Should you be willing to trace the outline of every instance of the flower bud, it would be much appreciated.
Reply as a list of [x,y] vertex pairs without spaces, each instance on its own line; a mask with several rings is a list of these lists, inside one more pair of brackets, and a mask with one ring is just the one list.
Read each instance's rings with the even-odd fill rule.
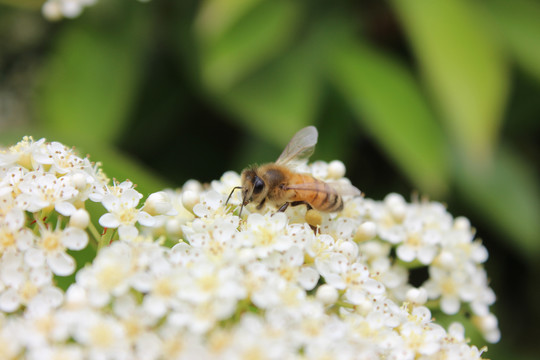
[[376,226],[374,222],[370,221],[366,221],[359,226],[354,236],[354,240],[357,242],[362,242],[367,241],[373,239],[376,235]]
[[189,190],[183,192],[182,197],[182,201],[184,208],[192,212],[193,211],[193,207],[198,203],[199,203],[199,196],[196,192]]
[[329,163],[328,168],[328,178],[334,179],[338,179],[343,177],[345,175],[346,169],[344,163],[338,160],[334,160]]
[[160,192],[153,193],[149,196],[145,203],[144,210],[149,214],[153,216],[160,215],[176,215],[172,205],[170,195],[163,191],[158,191]]
[[333,287],[327,284],[323,284],[317,289],[316,294],[316,298],[324,304],[326,305],[333,304],[338,300],[339,295],[337,290]]
[[84,229],[89,225],[90,219],[89,213],[84,209],[80,208],[82,209],[77,209],[71,216],[69,221],[69,225],[77,228]]
[[407,291],[406,297],[408,301],[416,305],[422,305],[426,303],[427,301],[427,292],[424,288],[420,287],[421,288],[412,288]]

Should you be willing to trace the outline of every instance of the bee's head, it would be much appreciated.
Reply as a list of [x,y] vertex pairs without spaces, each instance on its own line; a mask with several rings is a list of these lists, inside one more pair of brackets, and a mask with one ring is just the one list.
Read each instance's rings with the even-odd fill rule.
[[233,188],[227,199],[226,204],[228,203],[231,197],[235,190],[240,189],[242,190],[242,199],[241,208],[239,214],[240,217],[244,206],[253,201],[257,203],[261,203],[265,198],[268,192],[267,186],[262,178],[257,175],[256,168],[248,168],[242,172],[241,176],[241,180],[242,186],[240,186]]
[[247,205],[248,203],[252,201],[256,203],[260,203],[266,196],[268,191],[265,183],[263,179],[257,175],[257,172],[255,168],[250,168],[243,171],[241,176],[242,188],[242,197],[243,205]]

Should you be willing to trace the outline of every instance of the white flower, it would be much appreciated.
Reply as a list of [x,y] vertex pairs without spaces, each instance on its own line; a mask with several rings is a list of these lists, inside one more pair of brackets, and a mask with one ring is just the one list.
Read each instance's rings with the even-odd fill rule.
[[25,214],[21,209],[15,208],[10,208],[3,217],[0,214],[0,255],[9,250],[10,249],[17,249],[23,251],[27,250],[34,242],[34,236],[30,229],[24,228]]
[[396,351],[391,356],[391,358],[406,359],[414,359],[418,356],[429,356],[434,354],[440,350],[441,342],[445,335],[445,331],[440,327],[433,324],[416,324],[412,322],[408,322],[401,326],[400,331],[403,340],[403,347]]
[[264,260],[264,264],[268,265],[268,269],[277,273],[289,282],[293,283],[297,283],[306,290],[310,290],[314,288],[319,278],[319,273],[314,269],[310,267],[302,266],[304,262],[304,253],[297,247],[292,247],[283,253],[275,252],[269,255],[269,257]]
[[83,316],[78,316],[78,321],[73,334],[74,340],[85,347],[86,351],[85,358],[96,359],[128,359],[130,353],[125,331],[120,322],[114,318],[100,313],[96,311],[85,311]]
[[[111,296],[119,296],[124,294],[129,290],[131,282],[136,270],[133,266],[133,253],[134,249],[121,241],[117,241],[107,247],[102,249],[94,260],[92,266],[81,269],[76,275],[77,283],[71,286],[79,286],[83,288],[72,294],[77,295],[83,292],[89,303],[96,307],[103,306],[110,301]],[[76,296],[72,299],[79,301],[80,297]]]
[[385,287],[379,282],[370,277],[369,268],[357,262],[351,263],[343,254],[335,253],[324,259],[317,259],[316,263],[317,269],[324,278],[327,284],[341,290],[346,290],[345,296],[351,303],[356,304],[361,302],[369,295],[378,295],[384,293]]
[[[219,181],[215,180],[211,182],[211,186],[213,190],[223,195],[228,196],[233,188],[241,185],[241,179],[239,174],[233,171],[228,171],[223,174]],[[236,203],[240,202],[240,197],[234,197],[237,201]]]
[[84,168],[85,164],[83,159],[76,155],[73,150],[58,142],[52,142],[47,144],[46,144],[48,155],[48,159],[43,159],[43,163],[50,164],[51,166],[50,172],[58,174],[65,174],[75,169],[79,169]]
[[500,340],[501,334],[498,328],[498,321],[494,314],[489,313],[489,314],[481,316],[477,316],[473,317],[473,322],[480,330],[488,342],[492,343],[496,343]]
[[332,236],[325,234],[320,234],[320,235],[308,238],[308,242],[305,249],[308,255],[316,260],[321,259],[326,259],[332,254],[332,250],[335,244],[335,240]]
[[250,214],[247,219],[246,228],[240,235],[244,237],[244,242],[251,244],[256,254],[260,257],[265,257],[275,250],[278,251],[286,251],[292,246],[291,237],[286,231],[288,219],[286,214],[279,212],[278,213],[262,215],[257,213]]
[[19,186],[21,193],[17,198],[17,202],[26,204],[24,209],[30,212],[35,212],[50,207],[54,207],[60,214],[68,216],[72,214],[76,209],[70,201],[76,196],[78,192],[72,185],[68,177],[62,177],[58,178],[51,174],[37,171],[27,173],[24,177],[23,181]]
[[224,204],[225,202],[225,195],[219,193],[215,191],[209,191],[206,193],[202,194],[200,198],[200,202],[193,207],[193,212],[199,217],[204,218],[208,218],[225,214]]
[[143,307],[147,313],[155,318],[162,317],[167,311],[171,309],[178,300],[178,293],[183,287],[185,281],[184,279],[186,275],[181,271],[173,272],[172,271],[150,279],[148,295],[144,297]]
[[437,234],[420,234],[417,232],[409,232],[402,244],[398,246],[396,252],[398,257],[405,262],[411,262],[417,258],[422,264],[430,264],[436,256],[438,249],[437,245],[438,241]]
[[321,233],[326,234],[332,235],[336,240],[352,240],[358,228],[358,222],[349,218],[342,217],[334,219],[329,219],[326,223],[321,226]]
[[99,220],[100,225],[106,228],[118,228],[120,239],[133,240],[139,233],[135,224],[138,223],[145,226],[153,226],[155,223],[155,219],[146,212],[136,208],[142,195],[133,189],[129,188],[121,192],[119,196],[112,193],[105,196],[102,201],[103,206],[107,209],[108,213],[101,216]]
[[24,137],[23,140],[14,146],[10,147],[7,151],[0,151],[0,166],[12,167],[16,165],[19,165],[29,170],[36,169],[38,165],[36,163],[36,158],[43,159],[45,156],[46,150],[44,145],[45,139],[34,141],[32,137]]
[[461,306],[460,291],[463,287],[467,279],[466,274],[462,271],[458,271],[452,272],[440,269],[436,267],[430,267],[429,271],[430,273],[430,279],[425,283],[424,287],[427,291],[429,298],[433,299],[440,297],[441,309],[445,314],[454,314],[458,312]]
[[43,257],[46,261],[48,265],[55,274],[61,276],[66,276],[72,274],[75,269],[75,262],[71,255],[66,253],[66,249],[75,250],[81,250],[85,248],[88,242],[88,235],[84,230],[73,227],[69,227],[63,230],[50,230],[46,228],[42,228],[40,237],[36,240],[36,247],[33,251],[35,252],[32,258]]
[[60,304],[63,298],[61,291],[52,285],[52,275],[48,269],[41,266],[32,267],[28,265],[23,254],[13,251],[9,251],[2,256],[0,263],[0,282],[4,287],[0,286],[0,310],[7,312],[15,312],[22,304],[27,307],[27,312],[38,313],[43,313]]

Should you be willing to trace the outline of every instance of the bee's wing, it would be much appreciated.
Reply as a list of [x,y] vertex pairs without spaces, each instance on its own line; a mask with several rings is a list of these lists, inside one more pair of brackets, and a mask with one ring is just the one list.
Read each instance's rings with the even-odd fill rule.
[[[347,182],[341,181],[334,181],[330,182],[326,182],[330,187],[336,191],[338,195],[345,196],[357,196],[361,195],[361,191],[351,184]],[[319,182],[312,181],[314,182],[307,182],[296,184],[288,184],[286,187],[287,190],[297,190],[320,191],[324,191],[321,187]]]
[[306,162],[309,157],[314,151],[318,136],[317,129],[313,126],[308,126],[298,131],[293,137],[277,160],[276,163],[281,165],[296,166]]
[[358,196],[362,194],[360,190],[351,184],[347,182],[343,181],[332,181],[326,183],[331,186],[339,195],[344,196]]

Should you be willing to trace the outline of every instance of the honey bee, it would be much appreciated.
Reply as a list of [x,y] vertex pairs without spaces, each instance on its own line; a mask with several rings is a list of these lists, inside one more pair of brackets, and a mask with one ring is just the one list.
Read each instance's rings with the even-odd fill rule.
[[278,211],[283,213],[289,206],[306,205],[308,209],[314,209],[325,212],[335,212],[343,209],[343,202],[342,195],[356,196],[362,194],[357,188],[347,183],[333,182],[325,182],[315,178],[311,174],[298,173],[293,169],[306,162],[314,151],[318,136],[317,129],[311,125],[297,132],[290,141],[275,163],[270,163],[259,166],[253,166],[243,170],[241,176],[241,186],[233,188],[226,202],[228,203],[235,190],[242,189],[242,202],[239,217],[244,207],[251,202],[256,202],[258,211],[267,203],[280,207]]

